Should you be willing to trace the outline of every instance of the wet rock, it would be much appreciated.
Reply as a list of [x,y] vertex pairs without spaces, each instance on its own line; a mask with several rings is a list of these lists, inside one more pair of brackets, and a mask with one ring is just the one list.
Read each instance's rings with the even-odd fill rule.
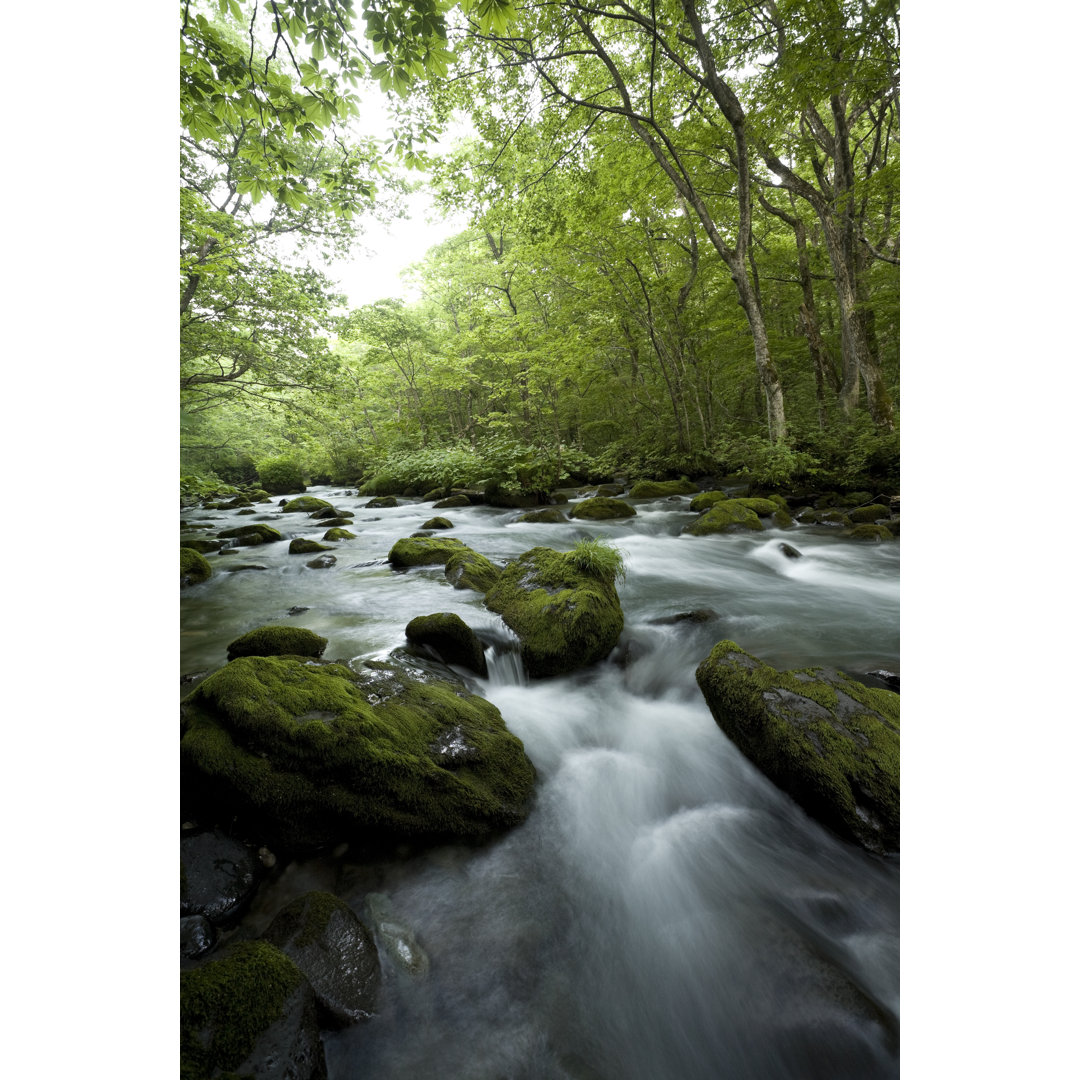
[[328,546],[320,543],[314,540],[302,538],[295,538],[290,542],[289,549],[289,554],[304,554],[321,552],[331,550]]
[[304,564],[309,568],[314,569],[327,569],[333,567],[337,562],[336,556],[329,554],[324,554]]
[[588,498],[577,504],[570,511],[570,518],[586,520],[604,520],[625,518],[636,515],[636,510],[627,503],[619,499],[609,497],[599,496],[594,498]]
[[779,549],[788,559],[797,559],[803,557],[803,553],[791,545],[786,543],[779,544]]
[[879,854],[899,852],[899,696],[886,690],[870,689],[837,671],[821,667],[802,671],[777,671],[741,649],[732,640],[719,642],[696,670],[698,684],[718,725],[751,762],[809,813],[843,837]]
[[220,538],[231,539],[237,546],[250,546],[279,541],[284,539],[281,533],[273,527],[259,523],[250,523],[246,525],[223,531],[217,534]]
[[424,530],[444,530],[453,528],[453,523],[443,516],[437,516],[430,519],[420,527]]
[[180,918],[180,958],[191,959],[203,954],[212,949],[216,941],[216,931],[213,925],[205,916],[200,914]]
[[[345,527],[352,526],[354,523],[352,514],[347,516],[339,516],[320,520],[320,524],[329,527]],[[372,521],[381,520],[378,518],[366,518],[363,520]]]
[[749,531],[761,531],[763,527],[755,510],[736,499],[727,499],[715,503],[696,520],[682,530],[686,534],[700,536],[744,530]]
[[370,1017],[374,1010],[381,976],[375,939],[344,901],[327,892],[311,892],[297,899],[278,912],[262,938],[276,946],[291,959],[312,986],[324,1024],[333,1027],[342,1027]]
[[227,648],[227,658],[230,662],[238,658],[254,656],[300,656],[317,658],[321,656],[328,643],[327,639],[305,628],[268,625],[253,630],[230,642]]
[[244,509],[240,509],[237,514],[237,516],[250,515],[254,515],[257,511],[253,508],[248,508]]
[[859,524],[849,530],[845,530],[844,535],[855,540],[874,542],[893,539],[893,533],[887,526],[875,524]]
[[256,854],[245,845],[217,830],[189,832],[181,837],[181,897],[180,912],[182,916],[202,915],[217,925],[225,925],[237,918],[254,893],[256,887],[259,864]]
[[188,547],[180,547],[180,588],[205,582],[212,576],[212,569],[209,562],[197,551]]
[[230,566],[226,568],[227,572],[232,573],[249,570],[264,571],[268,569],[267,567],[259,564],[242,564],[234,566]]
[[684,478],[679,480],[667,481],[643,481],[634,485],[628,493],[629,497],[634,498],[655,499],[696,493],[699,489],[697,484]]
[[445,564],[445,577],[456,588],[468,588],[485,593],[493,586],[502,570],[484,556],[468,547],[464,547],[452,554]]
[[357,535],[346,529],[339,527],[334,527],[327,530],[322,539],[329,541],[335,541],[355,539]]
[[304,495],[281,503],[284,512],[302,512],[310,514],[328,508],[333,510],[332,504],[325,500],[309,495]]
[[467,549],[462,541],[448,537],[410,538],[399,539],[391,549],[387,557],[392,566],[402,568],[425,565],[440,565],[445,566],[452,555]]
[[881,504],[872,504],[867,506],[861,506],[850,510],[848,515],[853,523],[858,524],[874,523],[888,520],[891,515],[889,507]]
[[384,496],[375,498],[366,503],[364,508],[391,508],[399,505],[397,498],[393,496]]
[[434,503],[434,508],[438,509],[443,508],[448,508],[461,507],[470,505],[470,500],[468,496],[464,494],[455,494]]
[[[204,680],[182,703],[181,767],[183,815],[201,817],[229,814],[284,850],[309,850],[350,840],[383,848],[402,842],[482,839],[522,822],[530,805],[535,773],[519,739],[508,731],[496,706],[454,684],[392,663],[369,661],[357,672],[341,664],[315,663],[291,656],[239,657]],[[446,766],[438,749],[440,737],[453,730],[479,755],[462,775]]]
[[288,610],[287,615],[294,616],[311,609],[306,606],[293,606]]
[[900,676],[896,673],[891,672],[883,669],[879,669],[870,672],[864,673],[869,677],[876,680],[894,692],[899,693],[900,689]]
[[426,952],[420,947],[412,930],[397,919],[388,896],[381,893],[370,893],[365,899],[365,905],[379,944],[397,969],[414,978],[422,978],[428,974],[430,962]]
[[842,528],[850,527],[851,523],[850,519],[843,511],[830,508],[809,508],[798,512],[797,519],[800,523]]
[[225,544],[225,540],[218,540],[195,538],[181,538],[179,547],[184,548],[189,548],[203,554],[220,550]]
[[264,941],[245,941],[233,947],[226,956],[181,973],[180,1000],[180,1080],[199,1080],[220,1075],[257,1077],[261,1080],[324,1080],[327,1074],[314,991],[294,963],[277,948]]
[[709,608],[702,608],[650,620],[651,625],[674,625],[687,622],[698,624],[706,622],[719,617],[718,613]]
[[456,614],[445,612],[413,618],[405,627],[407,641],[433,650],[444,663],[460,665],[486,677],[487,671],[483,645],[473,630]]
[[356,516],[352,512],[339,510],[331,506],[326,506],[314,512],[309,516],[314,520],[321,520],[339,517],[352,517]]
[[534,511],[527,512],[514,520],[518,523],[567,523],[568,519],[564,513],[554,507],[548,507]]
[[717,490],[701,492],[693,498],[690,503],[690,509],[695,512],[702,513],[709,509],[718,502],[724,501],[729,498],[725,492]]

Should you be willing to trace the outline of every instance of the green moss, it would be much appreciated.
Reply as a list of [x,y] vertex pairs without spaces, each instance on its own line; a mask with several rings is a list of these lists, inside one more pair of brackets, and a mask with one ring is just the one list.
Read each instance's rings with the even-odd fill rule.
[[845,507],[858,507],[869,502],[874,497],[870,492],[862,491],[847,494],[838,498],[838,505]]
[[690,503],[690,509],[696,512],[703,512],[709,509],[718,502],[723,501],[728,499],[727,494],[721,491],[708,491],[695,496]]
[[462,507],[470,505],[470,500],[468,496],[464,494],[455,494],[435,502],[434,508],[447,508]]
[[718,724],[755,765],[813,815],[845,837],[878,852],[899,851],[899,694],[868,688],[837,672],[821,668],[782,672],[765,665],[730,641],[721,641],[697,669],[697,681]]
[[206,582],[212,575],[212,567],[202,554],[190,547],[180,547],[180,587]]
[[846,531],[844,535],[856,540],[877,542],[893,539],[893,533],[886,525],[868,524],[859,524]]
[[223,540],[212,540],[181,538],[180,543],[180,549],[187,548],[202,554],[219,551],[224,545]]
[[226,649],[229,662],[239,657],[289,655],[315,657],[321,656],[328,643],[327,639],[307,629],[293,626],[267,625],[255,629],[230,642]]
[[365,504],[365,508],[392,508],[399,505],[397,498],[391,495],[374,498]]
[[645,498],[652,499],[677,495],[692,494],[698,491],[698,485],[687,479],[680,479],[671,481],[643,481],[636,484],[631,488],[628,494],[630,498]]
[[483,646],[474,631],[455,613],[441,612],[412,619],[405,628],[406,639],[415,644],[430,646],[437,652],[445,663],[458,664],[486,676],[487,670]]
[[332,504],[325,500],[313,496],[305,495],[288,501],[283,508],[283,512],[299,512],[310,513],[322,509],[328,508],[333,509]]
[[360,673],[338,664],[315,664],[291,657],[247,657],[235,661],[206,678],[183,702],[181,753],[188,799],[209,801],[235,814],[273,825],[285,846],[309,847],[350,838],[390,844],[406,838],[479,838],[523,820],[536,775],[519,740],[508,732],[496,707],[446,681],[416,677],[391,663],[371,663]]
[[332,527],[324,534],[323,539],[329,541],[334,541],[355,539],[356,535],[345,528],[339,527]]
[[444,530],[453,528],[453,523],[446,518],[441,516],[432,517],[422,525],[420,529],[429,530]]
[[269,526],[259,523],[249,523],[242,526],[222,531],[217,534],[219,538],[234,539],[238,545],[247,546],[278,541],[284,539],[279,531]]
[[636,515],[636,510],[627,503],[619,499],[601,496],[584,500],[573,507],[570,511],[570,518],[589,520],[600,520],[624,518]]
[[817,508],[801,511],[798,520],[804,524],[813,524],[833,526],[848,527],[852,524],[849,517],[842,511],[834,509],[825,509]]
[[779,508],[778,504],[769,499],[763,498],[741,497],[731,501],[750,509],[760,516],[772,516]]
[[354,525],[353,516],[351,514],[347,516],[343,515],[325,519],[319,519],[319,525],[327,527],[345,527]]
[[854,524],[874,523],[879,519],[889,519],[890,511],[887,506],[880,504],[873,504],[868,506],[861,506],[851,510],[848,515]]
[[685,528],[682,532],[696,536],[700,536],[740,530],[759,531],[763,528],[756,511],[742,504],[742,500],[728,499],[721,502],[716,503],[701,516]]
[[388,560],[394,567],[408,567],[426,565],[446,565],[452,555],[465,549],[465,545],[460,540],[446,537],[410,537],[398,540],[393,546],[388,554]]
[[564,674],[603,659],[615,646],[623,627],[623,614],[613,582],[584,573],[567,555],[544,548],[533,548],[507,566],[485,598],[486,605],[501,616],[522,640],[524,664],[531,675],[540,676]]
[[295,538],[290,542],[289,549],[289,554],[302,554],[315,553],[329,550],[333,550],[327,546],[314,540],[303,538]]
[[486,593],[494,584],[500,573],[500,569],[483,555],[465,546],[460,550],[455,550],[445,564],[445,577],[456,588],[467,588]]
[[259,1036],[278,1021],[290,996],[305,983],[298,968],[283,952],[267,942],[249,941],[234,946],[226,957],[180,973],[180,1024],[181,1080],[200,1080],[240,1066],[253,1051]]

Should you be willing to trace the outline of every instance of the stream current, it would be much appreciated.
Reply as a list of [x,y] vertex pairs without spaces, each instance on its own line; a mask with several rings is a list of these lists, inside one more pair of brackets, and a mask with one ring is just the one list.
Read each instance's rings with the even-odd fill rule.
[[[303,626],[330,639],[323,658],[361,662],[405,647],[404,626],[417,615],[455,611],[489,644],[486,680],[459,669],[470,689],[494,703],[538,769],[537,799],[528,821],[481,850],[450,846],[375,865],[351,862],[347,851],[290,864],[263,888],[236,934],[256,937],[285,902],[314,888],[336,892],[364,919],[374,892],[429,959],[426,974],[412,974],[380,949],[384,976],[378,1013],[368,1022],[324,1038],[330,1080],[867,1080],[899,1076],[899,860],[875,858],[831,835],[771,784],[736,750],[714,721],[694,679],[695,667],[725,637],[777,668],[827,665],[854,674],[899,668],[899,543],[861,544],[820,526],[703,537],[678,535],[693,518],[687,497],[633,501],[638,516],[620,522],[515,523],[522,511],[475,506],[438,511],[413,499],[391,509],[365,509],[368,500],[329,486],[308,491],[354,513],[356,539],[335,544],[336,566],[309,570],[311,556],[289,555],[285,542],[208,555],[215,576],[181,594],[181,672],[194,673],[222,667],[228,641],[267,623]],[[538,545],[567,551],[579,538],[605,537],[622,552],[628,575],[618,586],[626,624],[618,646],[605,662],[567,677],[528,681],[512,648],[512,635],[474,591],[453,589],[438,566],[394,572],[385,559],[391,546],[439,512],[455,523],[450,535],[501,564]],[[203,536],[244,523],[266,521],[286,537],[322,538],[321,523],[267,503],[253,515],[195,509],[182,513],[183,526],[214,525]],[[706,621],[656,622],[700,608],[716,613]],[[791,560],[782,543],[803,553]]]

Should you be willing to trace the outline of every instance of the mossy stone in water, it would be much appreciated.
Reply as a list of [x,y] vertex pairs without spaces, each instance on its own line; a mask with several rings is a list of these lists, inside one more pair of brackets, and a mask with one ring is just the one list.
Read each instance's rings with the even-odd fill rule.
[[436,516],[425,522],[421,527],[422,530],[444,530],[453,528],[453,523],[443,516]]
[[449,508],[469,506],[471,501],[468,496],[464,494],[455,494],[434,503],[434,508]]
[[342,540],[355,539],[357,535],[342,527],[332,527],[324,534],[323,539],[329,541],[338,541]]
[[217,1076],[255,1076],[277,1080],[319,1080],[327,1075],[313,990],[295,964],[280,950],[268,942],[247,941],[234,946],[226,957],[180,973],[180,1080],[202,1080]]
[[742,504],[742,500],[728,499],[715,504],[697,519],[681,531],[690,535],[699,536],[742,530],[760,531],[764,528],[754,510]]
[[870,524],[858,524],[843,534],[850,538],[862,541],[878,542],[893,539],[893,533],[886,525]]
[[695,496],[690,503],[690,509],[696,512],[703,512],[710,509],[715,503],[729,499],[727,495],[724,491],[708,491]]
[[888,519],[891,515],[890,510],[887,506],[880,504],[873,504],[868,506],[861,506],[850,510],[848,515],[853,523],[858,524],[872,523],[882,519]]
[[182,703],[182,789],[185,813],[230,813],[287,849],[307,850],[347,840],[382,849],[402,842],[482,839],[521,822],[527,813],[536,775],[520,741],[508,731],[496,707],[451,682],[416,673],[389,662],[368,662],[360,673],[338,664],[314,664],[298,657],[251,657],[239,658],[205,679]]
[[303,554],[314,553],[331,550],[328,546],[320,543],[314,540],[302,538],[296,538],[291,541],[289,548],[289,554]]
[[484,656],[484,648],[474,631],[455,613],[443,612],[414,618],[406,625],[405,632],[407,640],[415,644],[430,647],[444,663],[463,666],[483,676],[487,676],[487,667]]
[[843,511],[829,508],[814,508],[803,510],[798,516],[798,520],[804,524],[812,524],[836,527],[850,527],[852,523],[850,519]]
[[372,499],[365,504],[365,508],[391,508],[399,505],[397,498],[393,496],[383,496]]
[[899,696],[885,690],[867,688],[835,670],[820,668],[803,671],[776,671],[728,640],[719,642],[696,670],[697,682],[718,725],[738,748],[772,781],[813,816],[845,838],[879,854],[899,851]]
[[484,556],[470,548],[464,546],[459,550],[455,550],[445,564],[445,577],[456,588],[468,588],[485,593],[493,586],[501,571],[498,567]]
[[563,512],[554,507],[544,507],[546,508],[528,512],[515,519],[515,523],[567,523],[568,519]]
[[267,525],[259,523],[251,523],[217,533],[219,538],[234,539],[237,545],[244,546],[249,546],[278,541],[284,539],[279,531]]
[[544,676],[565,674],[604,659],[616,645],[623,627],[623,614],[614,584],[583,572],[564,554],[540,547],[530,550],[507,566],[485,598],[486,606],[499,614],[521,639],[523,663],[530,675]]
[[[320,520],[320,525],[330,527],[341,527],[354,525],[353,515],[347,516],[339,516]],[[372,520],[379,520],[377,519],[369,519]]]
[[767,498],[745,497],[741,497],[730,501],[737,503],[750,509],[760,516],[770,516],[776,513],[779,508],[778,504]]
[[410,537],[398,540],[393,546],[388,554],[388,560],[395,567],[408,567],[426,565],[445,565],[452,555],[466,548],[462,541],[453,538],[435,537]]
[[230,662],[238,657],[291,655],[319,658],[329,643],[327,639],[305,628],[274,625],[267,625],[252,630],[231,642],[227,647],[227,657]]
[[698,485],[687,479],[668,481],[643,481],[636,484],[631,488],[628,494],[630,498],[645,498],[652,499],[677,495],[692,494],[698,491]]
[[352,512],[340,510],[330,505],[317,510],[309,516],[315,520],[321,520],[339,517],[351,517],[355,516]]
[[210,540],[198,538],[194,539],[181,538],[180,543],[181,549],[185,548],[189,548],[202,554],[218,551],[224,546],[224,540]]
[[210,564],[201,553],[190,547],[180,547],[180,588],[205,582],[211,577],[213,571]]
[[586,499],[574,506],[570,511],[570,517],[585,520],[600,520],[624,518],[636,515],[636,510],[627,503],[619,499],[609,497],[599,496],[598,497]]
[[310,513],[327,508],[333,509],[332,504],[325,500],[309,495],[304,495],[285,502],[283,512],[299,512]]

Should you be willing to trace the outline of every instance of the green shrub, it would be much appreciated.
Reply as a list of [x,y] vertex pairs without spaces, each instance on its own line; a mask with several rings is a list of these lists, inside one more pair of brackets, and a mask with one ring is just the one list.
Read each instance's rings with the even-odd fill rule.
[[272,494],[302,493],[305,489],[303,468],[293,459],[283,456],[262,461],[258,465],[258,475],[260,483],[264,489]]
[[565,555],[576,569],[598,580],[613,584],[617,581],[624,581],[626,577],[624,560],[619,550],[600,539],[585,539],[580,541]]

